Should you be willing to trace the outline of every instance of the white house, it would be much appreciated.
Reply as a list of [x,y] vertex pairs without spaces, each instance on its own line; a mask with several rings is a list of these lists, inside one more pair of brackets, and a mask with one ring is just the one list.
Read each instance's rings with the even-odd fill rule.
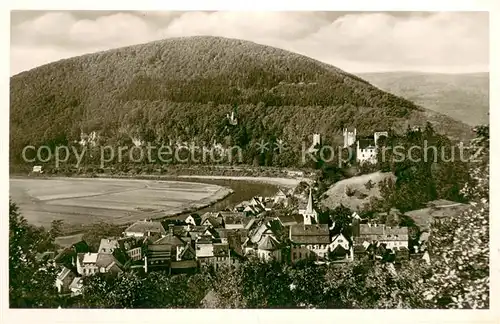
[[374,132],[373,139],[369,138],[360,139],[356,141],[356,158],[358,162],[362,164],[367,162],[372,164],[376,164],[377,160],[378,142],[380,138],[384,137],[388,137],[388,131],[383,131],[381,132]]
[[391,249],[393,248],[404,247],[408,248],[408,227],[392,227],[376,224],[359,224],[359,242],[364,242],[365,241],[369,243],[377,242],[386,244],[386,247]]
[[205,236],[200,238],[195,242],[196,257],[199,258],[206,258],[213,257],[213,246],[212,237]]
[[288,197],[280,188],[274,197],[274,203],[275,205],[279,204],[283,204],[284,208],[288,206]]
[[98,272],[98,268],[96,264],[97,260],[98,253],[92,253],[88,252],[90,253],[79,253],[77,257],[77,273],[83,276],[92,275]]
[[330,236],[329,229],[327,224],[315,224],[311,225],[301,224],[290,226],[289,237],[292,243],[291,250],[291,261],[294,262],[305,259],[311,259],[320,260],[326,258],[328,255],[330,243]]
[[117,273],[122,272],[121,268],[121,264],[117,261],[113,255],[108,253],[79,253],[77,256],[77,272],[82,276],[86,276],[93,275],[97,273]]
[[338,246],[342,246],[345,250],[349,250],[350,248],[350,244],[348,239],[347,239],[342,233],[337,235],[332,238],[332,242],[330,243],[330,247],[332,251]]
[[188,215],[185,219],[184,221],[188,224],[190,224],[194,226],[196,226],[196,222],[192,215]]
[[377,150],[375,146],[370,144],[365,143],[368,141],[361,141],[359,140],[355,143],[357,143],[356,148],[356,158],[359,163],[367,163],[376,164],[377,162]]
[[343,256],[345,252],[345,257],[352,260],[354,257],[354,251],[351,242],[344,234],[340,233],[340,234],[334,236],[329,246],[329,247],[330,252],[334,252],[337,256],[340,250]]

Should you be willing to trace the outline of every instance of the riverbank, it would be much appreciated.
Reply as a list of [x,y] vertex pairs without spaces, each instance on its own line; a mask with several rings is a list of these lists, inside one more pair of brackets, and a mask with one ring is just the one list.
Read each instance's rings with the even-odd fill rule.
[[198,179],[221,180],[249,181],[253,182],[270,184],[282,187],[294,188],[301,182],[311,182],[311,179],[307,178],[290,178],[268,177],[260,177],[238,176],[214,176],[192,175],[182,175],[177,178],[186,179]]
[[[117,166],[104,167],[89,165],[77,168],[71,165],[64,165],[57,168],[49,164],[40,164],[44,171],[43,176],[60,176],[69,177],[73,176],[84,177],[94,177],[103,175],[107,176],[134,177],[156,177],[201,176],[248,177],[283,178],[295,179],[306,178],[312,178],[317,172],[316,170],[306,169],[298,169],[271,167],[258,167],[247,165],[151,165],[121,164]],[[33,164],[25,165],[10,165],[10,175],[14,176],[18,175],[25,176],[32,173]]]
[[31,224],[48,227],[53,219],[60,219],[69,224],[78,224],[103,222],[117,224],[126,224],[141,219],[161,219],[205,208],[226,198],[233,193],[233,189],[221,185],[179,180],[158,180],[75,177],[13,177],[10,181],[10,194],[14,202],[18,204],[23,215]]
[[[149,218],[162,220],[173,219],[182,215],[196,212],[200,214],[209,211],[231,209],[243,201],[247,201],[256,196],[273,196],[280,187],[286,187],[301,182],[296,179],[288,179],[264,177],[228,177],[224,176],[182,177],[176,177],[164,175],[142,175],[138,176],[126,175],[111,175],[101,174],[93,176],[80,176],[63,177],[56,175],[41,174],[36,176],[12,175],[11,180],[19,179],[40,180],[85,180],[92,181],[96,180],[100,183],[112,183],[115,179],[118,185],[123,181],[141,182],[145,180],[150,181],[173,181],[179,183],[189,183],[213,185],[228,189],[228,190],[215,191],[211,200],[203,200],[194,205],[188,205],[184,209],[168,213],[163,212],[142,210],[139,219]],[[116,219],[111,222],[109,217],[94,217],[94,221],[78,222],[70,226],[72,219],[77,218],[79,213],[88,213],[88,209],[73,208],[69,217],[62,217],[61,210],[56,210],[56,214],[50,214],[51,209],[56,207],[44,205],[27,195],[20,211],[25,215],[31,213],[34,218],[38,214],[49,216],[49,220],[62,218],[67,225],[64,235],[79,233],[89,228],[93,228],[91,224],[114,224],[127,225],[131,223],[130,219],[123,219],[124,211],[115,214]],[[59,195],[51,198],[65,198],[70,199],[75,197],[75,192],[62,191]],[[105,209],[98,209],[97,212],[111,213]],[[130,200],[136,200],[141,197],[131,195]],[[49,227],[51,223],[47,222],[42,226]],[[50,200],[46,191],[43,195]],[[76,195],[77,196],[85,196],[84,192]]]

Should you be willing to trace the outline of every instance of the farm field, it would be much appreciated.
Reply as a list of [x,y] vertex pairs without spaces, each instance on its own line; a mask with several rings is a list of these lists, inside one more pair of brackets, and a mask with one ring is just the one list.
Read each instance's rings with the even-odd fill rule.
[[151,218],[172,215],[190,209],[201,208],[221,199],[231,193],[231,189],[212,184],[190,182],[122,179],[88,179],[68,178],[38,179],[12,178],[10,182],[10,197],[20,208],[22,215],[32,224],[44,226],[49,226],[52,220],[60,219],[69,224],[83,224],[103,221],[116,224],[128,223],[138,219]]

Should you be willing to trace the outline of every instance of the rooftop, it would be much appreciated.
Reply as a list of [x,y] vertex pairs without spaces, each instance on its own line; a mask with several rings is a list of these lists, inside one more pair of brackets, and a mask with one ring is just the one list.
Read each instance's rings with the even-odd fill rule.
[[81,277],[75,277],[71,283],[69,287],[71,289],[81,289],[83,286],[83,282]]
[[273,251],[279,248],[279,242],[274,238],[271,236],[267,235],[263,237],[258,244],[258,249],[263,250],[269,251]]
[[375,143],[373,138],[372,137],[369,137],[365,138],[360,138],[358,142],[359,142],[359,148],[362,149],[375,149]]
[[100,253],[112,253],[114,249],[120,248],[119,247],[119,243],[117,239],[113,238],[102,238],[100,242],[100,243],[98,251]]
[[58,275],[57,279],[62,280],[71,273],[71,270],[65,267],[63,267],[63,269],[61,271]]
[[184,241],[177,236],[173,234],[170,233],[168,234],[162,238],[161,238],[153,243],[155,245],[162,245],[166,244],[176,246],[182,246],[186,243]]
[[136,233],[140,233],[147,234],[148,232],[155,233],[165,234],[165,230],[162,225],[161,222],[156,221],[152,221],[145,220],[141,221],[138,221],[128,227],[125,231],[125,232]]
[[371,235],[407,235],[408,233],[408,228],[406,227],[390,227],[383,224],[360,224],[359,226],[360,232],[359,230],[360,236]]
[[83,263],[96,263],[98,255],[98,253],[87,253],[83,254]]
[[119,266],[121,266],[121,265],[112,254],[104,253],[98,253],[96,261],[96,265],[101,268],[107,268],[115,264]]
[[330,244],[330,238],[329,229],[327,224],[315,224],[311,225],[299,224],[290,226],[290,238],[294,243],[301,244]]
[[229,256],[229,245],[226,243],[214,243],[213,246],[213,255],[216,257],[220,257]]

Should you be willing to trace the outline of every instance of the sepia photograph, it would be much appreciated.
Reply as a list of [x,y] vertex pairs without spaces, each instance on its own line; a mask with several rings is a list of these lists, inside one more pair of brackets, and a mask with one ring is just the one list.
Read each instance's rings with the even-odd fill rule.
[[487,11],[172,11],[14,10],[10,11],[10,45],[8,166],[9,170],[8,308],[19,309],[490,309],[490,19]]

